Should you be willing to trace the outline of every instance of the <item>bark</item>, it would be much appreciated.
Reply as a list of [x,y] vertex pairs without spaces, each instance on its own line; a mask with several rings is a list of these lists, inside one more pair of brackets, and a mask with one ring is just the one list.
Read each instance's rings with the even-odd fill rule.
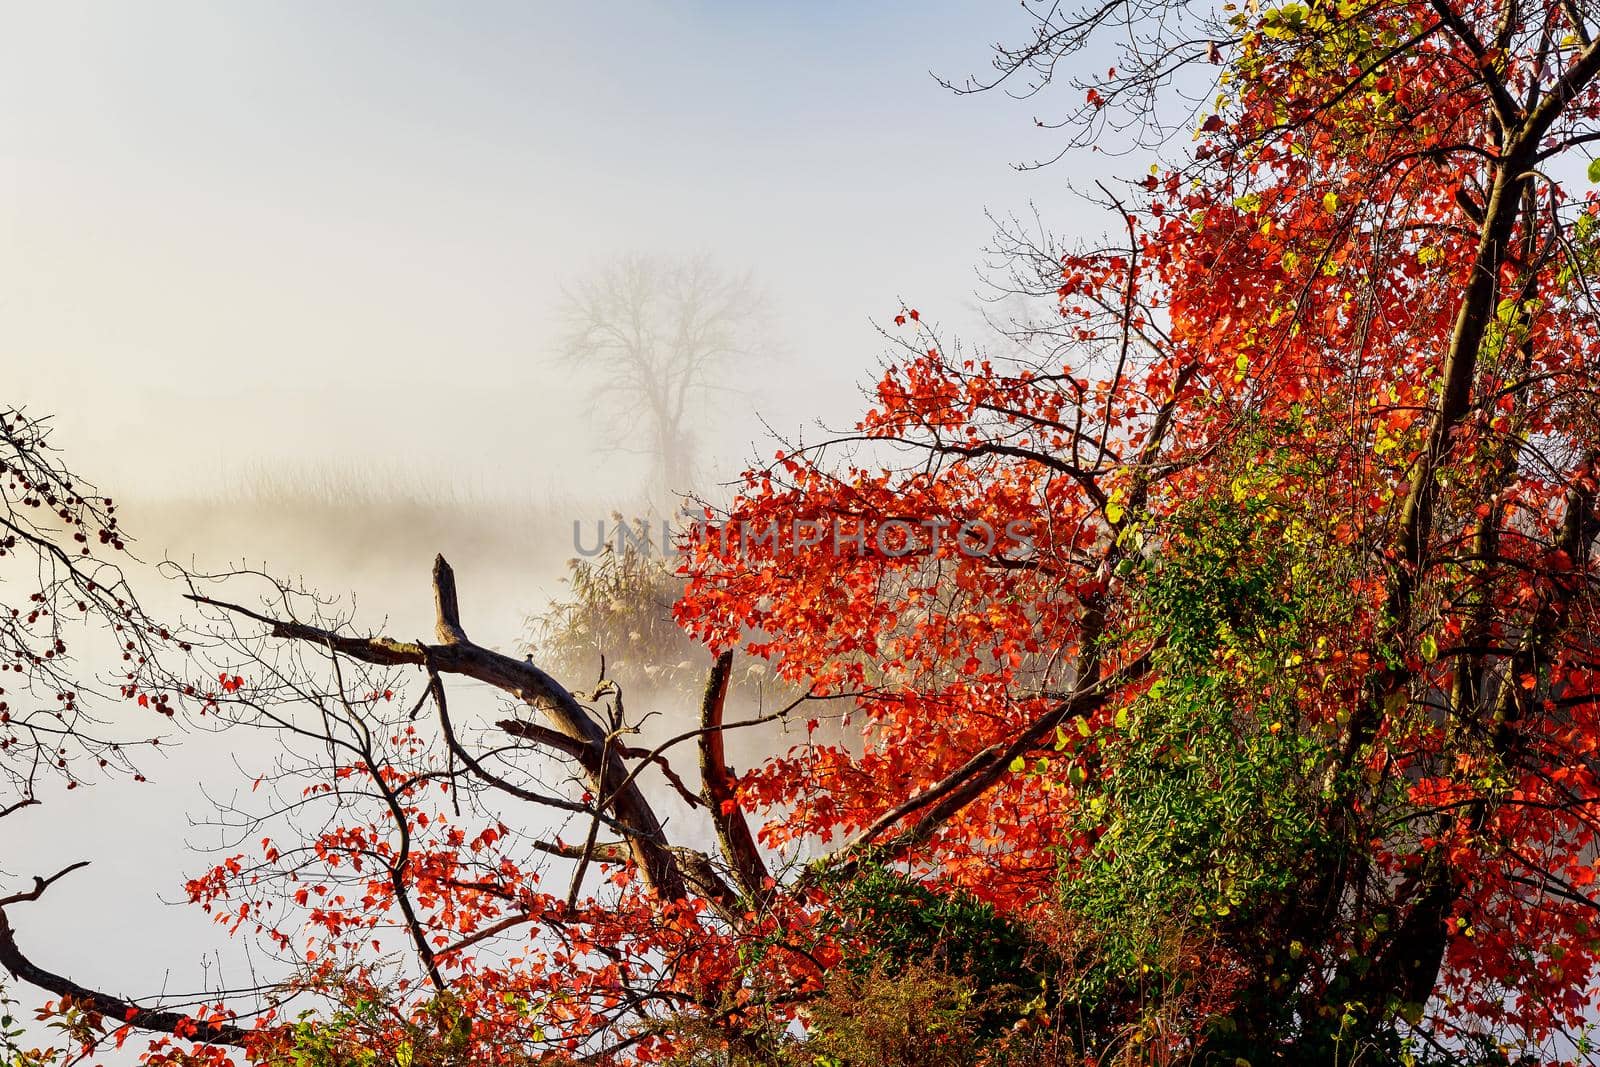
[[710,812],[724,856],[743,895],[749,900],[759,902],[767,896],[768,871],[738,802],[726,761],[723,733],[724,710],[732,665],[732,652],[724,652],[718,657],[709,676],[701,711],[701,738],[700,749],[703,798]]

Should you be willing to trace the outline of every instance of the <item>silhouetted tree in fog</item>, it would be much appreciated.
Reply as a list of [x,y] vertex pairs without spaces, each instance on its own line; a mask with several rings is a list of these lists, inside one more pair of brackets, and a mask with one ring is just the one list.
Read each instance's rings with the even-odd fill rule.
[[722,373],[737,357],[751,353],[764,302],[749,273],[724,273],[707,257],[676,261],[634,255],[617,261],[567,292],[562,357],[594,375],[593,403],[612,448],[652,458],[651,492],[661,499],[691,487],[700,457],[693,427],[706,412],[711,394],[726,389]]

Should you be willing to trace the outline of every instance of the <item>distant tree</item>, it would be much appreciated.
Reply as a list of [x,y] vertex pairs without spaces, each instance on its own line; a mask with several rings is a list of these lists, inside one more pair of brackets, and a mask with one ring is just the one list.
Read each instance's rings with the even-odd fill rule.
[[642,256],[624,257],[586,280],[567,294],[562,359],[593,376],[592,401],[613,449],[650,456],[652,492],[663,499],[689,488],[697,472],[700,445],[693,431],[714,393],[730,389],[723,374],[738,357],[751,355],[765,302],[749,273],[730,274],[719,269],[707,256],[677,262]]

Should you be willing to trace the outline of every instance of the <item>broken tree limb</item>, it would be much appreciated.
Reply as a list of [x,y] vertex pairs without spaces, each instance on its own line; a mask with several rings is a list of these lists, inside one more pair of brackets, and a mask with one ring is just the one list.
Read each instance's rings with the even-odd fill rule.
[[461,625],[454,573],[442,556],[437,556],[433,570],[437,634],[444,640],[435,646],[382,636],[359,637],[288,619],[275,618],[239,605],[191,593],[188,599],[260,622],[274,636],[315,644],[359,661],[382,666],[419,666],[446,675],[459,675],[488,684],[539,710],[554,729],[576,745],[596,796],[607,797],[618,826],[622,829],[648,886],[666,898],[679,900],[685,896],[684,878],[672,856],[661,822],[637,783],[633,782],[619,754],[607,749],[605,730],[564,686],[532,663],[507,656],[469,641]]

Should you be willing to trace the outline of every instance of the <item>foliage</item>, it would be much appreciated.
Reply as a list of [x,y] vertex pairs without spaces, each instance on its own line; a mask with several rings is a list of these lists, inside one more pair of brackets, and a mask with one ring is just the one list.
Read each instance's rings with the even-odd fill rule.
[[967,891],[942,891],[884,867],[868,864],[837,886],[818,932],[845,945],[835,975],[851,975],[875,990],[905,978],[913,987],[922,981],[962,1002],[964,1043],[975,1048],[1054,1000],[1050,987],[1055,970],[1047,947],[1015,920],[998,914],[993,907]]
[[973,988],[972,983],[923,964],[909,964],[892,978],[878,971],[840,977],[832,981],[810,1011],[811,1039],[804,1044],[804,1053],[816,1067],[897,1067],[924,1064],[934,1067],[967,1067],[981,1062],[985,1038],[983,1021],[990,1007]]
[[672,619],[672,606],[682,593],[683,579],[676,575],[669,549],[643,519],[630,523],[615,515],[596,554],[569,560],[568,594],[527,620],[526,650],[560,677],[575,679],[610,677],[627,692],[680,692],[697,684],[704,668],[705,650],[681,631]]
[[[1162,540],[1145,558],[1130,557],[1124,565],[1138,584],[1139,613],[1128,625],[1152,651],[1155,678],[1092,737],[1084,719],[1058,741],[1065,750],[1082,734],[1093,753],[1068,777],[1079,844],[1067,852],[1062,907],[1082,927],[1094,930],[1094,965],[1079,996],[1099,1006],[1141,987],[1161,986],[1167,998],[1192,979],[1218,990],[1233,978],[1237,962],[1272,950],[1281,915],[1301,889],[1304,873],[1337,862],[1320,812],[1333,739],[1306,710],[1315,706],[1313,667],[1320,635],[1353,607],[1336,592],[1343,577],[1281,495],[1271,467],[1241,470],[1220,491],[1185,504],[1163,527]],[[1209,966],[1199,973],[1173,950],[1173,938],[1204,948]]]
[[27,1032],[15,1014],[20,1009],[8,987],[0,986],[0,1062],[6,1067],[53,1067],[61,1062],[65,1054],[63,1050],[55,1047],[44,1048],[28,1047],[25,1043]]
[[987,1033],[982,1024],[992,1008],[974,989],[971,981],[931,965],[914,962],[890,972],[878,968],[835,972],[808,1002],[806,1034],[782,1033],[753,1042],[748,1034],[730,1041],[727,1033],[692,1018],[669,1020],[677,1050],[666,1062],[677,1067],[999,1067],[1078,1067],[1076,1057],[1057,1053],[1057,1044],[1039,1024],[1042,1014],[1020,1017],[1006,1034]]
[[[343,990],[336,1001],[343,1005],[324,1018],[307,1010],[273,1044],[258,1051],[255,1061],[270,1067],[464,1067],[480,1061],[472,1039],[473,1021],[447,996],[438,997],[410,1012],[402,1011],[382,990]],[[555,1059],[540,1057],[521,1061],[546,1067],[563,1067]]]

